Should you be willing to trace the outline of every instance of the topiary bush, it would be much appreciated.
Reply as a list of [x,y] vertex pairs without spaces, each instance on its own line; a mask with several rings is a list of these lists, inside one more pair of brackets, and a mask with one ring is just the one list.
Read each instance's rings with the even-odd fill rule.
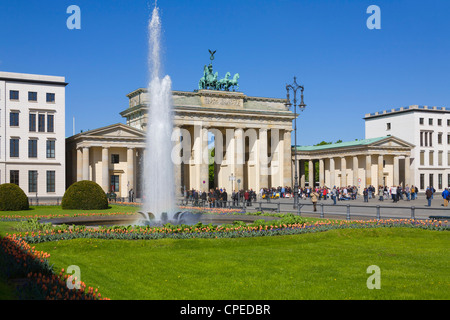
[[61,202],[62,209],[81,209],[85,210],[106,209],[108,208],[108,200],[106,194],[100,186],[96,183],[92,181],[84,180],[73,183],[66,191],[62,199],[62,204]]
[[29,205],[28,198],[22,189],[18,185],[10,183],[0,184],[0,211],[12,211],[29,210]]

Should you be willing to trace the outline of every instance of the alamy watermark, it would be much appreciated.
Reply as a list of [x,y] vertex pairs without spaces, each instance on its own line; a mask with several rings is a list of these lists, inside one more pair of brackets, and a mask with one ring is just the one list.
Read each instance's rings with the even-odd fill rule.
[[281,156],[284,155],[284,140],[280,139],[280,129],[256,129],[228,128],[224,130],[220,130],[216,128],[209,129],[203,126],[201,121],[195,121],[192,131],[184,128],[179,128],[172,131],[171,139],[173,143],[171,154],[172,163],[176,165],[185,164],[193,164],[197,165],[206,164],[211,164],[210,159],[210,152],[208,141],[208,131],[214,135],[214,156],[212,160],[215,164],[232,165],[243,165],[246,163],[259,166],[259,175],[270,175],[277,174],[279,170]]
[[381,289],[381,272],[380,268],[376,265],[372,265],[368,267],[366,271],[369,274],[371,274],[371,276],[369,276],[366,283],[368,289]]
[[81,274],[80,267],[76,265],[72,265],[67,268],[67,273],[70,274],[66,281],[67,288],[70,289],[75,289],[79,290],[80,289],[81,279]]
[[367,8],[366,13],[372,15],[367,18],[366,24],[367,28],[371,30],[376,29],[381,29],[381,10],[379,6],[375,5],[371,5]]
[[71,6],[67,7],[66,13],[71,15],[67,18],[66,25],[69,30],[77,29],[81,29],[81,10],[79,6],[75,5],[69,5]]

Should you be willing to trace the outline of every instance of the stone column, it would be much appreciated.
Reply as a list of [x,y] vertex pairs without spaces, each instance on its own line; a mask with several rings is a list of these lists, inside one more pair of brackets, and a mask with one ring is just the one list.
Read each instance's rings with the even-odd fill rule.
[[[127,148],[127,179],[128,191],[132,189],[135,191],[134,180],[134,171],[135,153],[135,149],[133,148]],[[128,197],[128,192],[127,195]]]
[[365,174],[366,178],[365,181],[366,187],[372,185],[372,159],[371,155],[366,155],[366,163]]
[[383,185],[384,168],[383,167],[383,156],[381,153],[378,157],[378,185]]
[[83,147],[83,153],[82,151],[83,157],[83,171],[82,180],[89,180],[89,147]]
[[237,184],[237,179],[241,179],[240,187],[242,188],[244,185],[244,175],[245,147],[243,129],[241,128],[236,128],[234,133],[235,145],[235,171],[236,182]]
[[208,129],[207,127],[203,127],[201,131],[201,158],[202,160],[200,172],[200,186],[199,190],[205,192],[209,190],[209,161],[208,138]]
[[333,157],[332,157],[329,159],[330,163],[330,186],[328,187],[333,188],[335,185],[335,161]]
[[201,190],[201,183],[202,185],[201,176],[201,166],[203,161],[202,156],[202,129],[201,125],[195,124],[193,131],[193,147],[192,147],[194,167],[192,171],[190,176],[191,180],[190,187],[197,190]]
[[358,170],[358,158],[357,156],[353,156],[353,184],[354,186],[358,186],[358,177],[359,179]]
[[411,180],[410,163],[410,158],[411,157],[407,156],[405,158],[405,184],[411,187]]
[[81,148],[77,148],[77,168],[76,181],[81,181],[83,178],[83,153]]
[[260,188],[266,188],[271,187],[268,185],[269,181],[268,177],[269,175],[269,170],[268,165],[269,161],[268,157],[267,138],[268,137],[266,128],[263,128],[259,130],[259,137],[258,141],[259,145],[259,160]]
[[347,186],[346,165],[346,161],[345,157],[341,157],[341,176],[340,187],[344,187]]
[[319,159],[319,186],[322,187],[325,185],[325,174],[324,165],[324,161],[323,159]]
[[[290,180],[292,173],[292,168],[290,164],[291,160],[291,151],[292,153],[291,144],[291,131],[289,130],[285,130],[284,132],[283,143],[283,151],[282,158],[283,164],[282,179],[283,183],[282,186],[289,186],[291,185]],[[297,169],[299,169],[298,162],[297,164]]]
[[[173,148],[174,152],[172,154],[172,160],[174,172],[175,191],[175,195],[178,196],[181,192],[181,172],[182,172],[181,168],[182,164],[181,151],[182,147],[181,134],[181,128],[178,126],[174,126],[173,133]],[[183,148],[183,152],[185,152],[184,150]]]
[[105,193],[109,192],[110,190],[110,186],[109,167],[109,147],[103,147],[102,150],[102,187]]
[[393,182],[394,186],[398,186],[399,184],[399,158],[398,156],[394,156],[393,161]]
[[303,188],[305,187],[305,170],[304,165],[305,167],[305,161],[303,160],[298,160],[298,172],[300,177],[300,181],[299,186]]
[[315,187],[314,184],[314,164],[313,160],[309,160],[308,166],[309,165],[308,169],[309,173],[309,187]]

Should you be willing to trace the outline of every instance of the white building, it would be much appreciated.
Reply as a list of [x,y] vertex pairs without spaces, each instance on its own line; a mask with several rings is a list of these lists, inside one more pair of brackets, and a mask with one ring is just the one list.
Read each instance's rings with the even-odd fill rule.
[[57,197],[62,197],[65,191],[65,88],[67,84],[64,77],[4,72],[0,72],[0,183],[17,183],[27,195],[32,198],[49,199]]
[[365,116],[365,138],[367,139],[389,135],[397,137],[414,145],[414,147],[411,152],[410,165],[411,183],[416,186],[423,192],[429,186],[433,186],[438,192],[450,186],[450,109],[443,107],[434,107],[413,105],[405,107],[367,114]]

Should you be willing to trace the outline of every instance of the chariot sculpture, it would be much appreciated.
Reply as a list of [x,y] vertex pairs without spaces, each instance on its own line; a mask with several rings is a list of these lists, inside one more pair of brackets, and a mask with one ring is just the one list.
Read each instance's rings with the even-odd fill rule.
[[[231,73],[229,72],[226,73],[225,77],[219,80],[218,77],[218,72],[213,73],[213,68],[212,63],[208,64],[210,65],[205,65],[204,68],[203,76],[200,78],[198,88],[200,89],[219,90],[230,91],[230,89],[237,90],[239,90],[239,86],[238,82],[239,78],[239,73],[236,73],[230,80]],[[210,58],[211,62],[214,60],[214,55],[216,51],[209,50],[210,54],[211,54]]]

